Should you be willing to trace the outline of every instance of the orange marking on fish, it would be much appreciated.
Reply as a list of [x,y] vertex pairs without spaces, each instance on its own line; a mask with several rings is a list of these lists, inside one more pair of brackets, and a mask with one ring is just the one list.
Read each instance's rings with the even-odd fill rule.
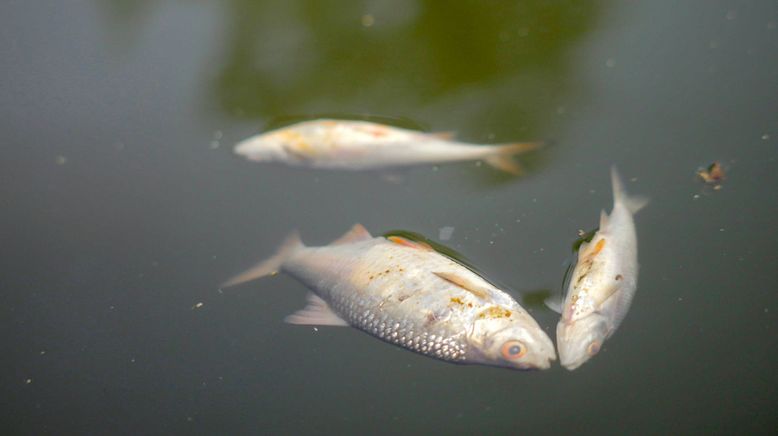
[[421,249],[427,251],[433,251],[432,247],[425,243],[421,242],[412,241],[398,236],[390,236],[386,238],[392,242],[400,245],[412,248]]
[[601,239],[596,245],[594,251],[595,252],[591,255],[596,255],[604,248],[605,244],[605,239]]
[[509,318],[511,315],[511,311],[500,307],[495,306],[491,306],[478,314],[478,319],[491,318],[489,319],[504,318]]
[[369,132],[375,137],[381,137],[386,136],[388,135],[388,131],[385,129],[380,128],[377,128],[373,129]]

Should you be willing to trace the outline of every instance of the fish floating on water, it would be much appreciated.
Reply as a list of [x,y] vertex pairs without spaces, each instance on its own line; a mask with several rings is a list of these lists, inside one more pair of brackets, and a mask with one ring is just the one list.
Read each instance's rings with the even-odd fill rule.
[[574,370],[599,352],[605,340],[612,336],[626,315],[636,290],[638,277],[637,240],[633,215],[647,204],[648,200],[642,197],[629,197],[625,191],[617,171],[614,166],[611,170],[614,204],[610,215],[601,212],[599,229],[588,242],[583,242],[578,249],[577,263],[570,276],[565,299],[563,304],[548,302],[549,307],[563,314],[557,326],[557,346],[561,365],[570,370]]
[[286,317],[285,321],[292,324],[311,325],[352,326],[384,341],[424,355],[452,363],[489,365],[523,370],[548,368],[555,355],[553,343],[532,317],[510,296],[494,286],[472,270],[436,251],[428,244],[400,236],[372,237],[365,228],[358,224],[330,245],[319,247],[305,247],[296,232],[289,236],[278,251],[276,255],[226,282],[225,286],[234,285],[282,271],[292,276],[309,288],[306,307]]
[[234,152],[250,160],[262,162],[282,162],[289,165],[323,169],[354,170],[364,170],[426,164],[436,164],[449,162],[481,160],[498,169],[513,174],[521,174],[521,167],[513,156],[539,147],[537,143],[521,143],[490,145],[480,145],[451,141],[452,133],[427,133],[363,121],[354,121],[321,119],[302,122],[251,137],[237,144]]

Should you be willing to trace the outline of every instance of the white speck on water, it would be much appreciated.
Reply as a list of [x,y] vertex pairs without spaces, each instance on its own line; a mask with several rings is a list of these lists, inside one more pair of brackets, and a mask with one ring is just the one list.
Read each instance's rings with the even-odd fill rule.
[[372,14],[363,14],[361,18],[361,23],[363,27],[370,27],[374,25],[375,21],[375,19]]
[[446,241],[450,240],[454,232],[455,228],[456,227],[450,226],[444,226],[439,229],[439,239],[442,241]]
[[130,359],[131,364],[132,363],[135,363],[136,361],[136,360],[134,357]]
[[67,159],[65,156],[61,156],[61,155],[56,157],[55,161],[57,165],[63,165],[67,163]]
[[693,200],[694,198],[695,200],[700,198],[700,195],[698,194],[694,194],[693,196]]
[[768,308],[764,308],[764,313],[768,313],[769,309]]
[[115,306],[111,305],[110,307],[109,305],[109,310],[114,310],[115,308]]
[[605,63],[608,68],[611,68],[615,67],[616,63],[616,60],[612,58],[608,58]]
[[731,10],[727,12],[725,16],[727,20],[733,20],[737,18],[737,11],[733,10]]
[[720,228],[719,230],[720,232],[724,232],[726,230],[724,228]]
[[763,134],[761,137],[762,140],[768,140],[770,138],[769,134]]
[[317,327],[313,327],[313,331],[316,332],[318,332],[318,328]]
[[684,301],[683,300],[683,297],[678,297],[677,301],[680,302]]
[[204,305],[204,303],[200,302],[196,303],[192,308],[193,309],[198,309],[203,307]]
[[27,378],[25,381],[26,384],[30,384],[32,383],[32,379],[31,378]]

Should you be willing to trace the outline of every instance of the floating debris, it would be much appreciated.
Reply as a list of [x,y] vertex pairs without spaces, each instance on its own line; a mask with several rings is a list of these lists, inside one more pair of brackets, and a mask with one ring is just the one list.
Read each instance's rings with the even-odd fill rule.
[[205,303],[199,302],[192,306],[192,309],[199,309],[203,307]]
[[725,171],[723,167],[720,162],[716,161],[711,164],[706,168],[702,168],[698,169],[697,174],[705,183],[715,185],[713,189],[717,190],[721,189],[720,183],[724,180],[725,176]]

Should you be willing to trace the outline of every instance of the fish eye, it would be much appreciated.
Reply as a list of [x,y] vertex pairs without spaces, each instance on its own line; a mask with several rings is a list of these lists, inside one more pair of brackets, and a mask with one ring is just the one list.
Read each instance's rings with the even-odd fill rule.
[[524,344],[520,342],[515,340],[511,340],[504,343],[501,349],[501,353],[503,358],[507,360],[515,360],[520,358],[524,356],[527,352],[527,348]]
[[600,350],[601,345],[599,341],[592,341],[587,348],[587,353],[591,356],[597,354]]

